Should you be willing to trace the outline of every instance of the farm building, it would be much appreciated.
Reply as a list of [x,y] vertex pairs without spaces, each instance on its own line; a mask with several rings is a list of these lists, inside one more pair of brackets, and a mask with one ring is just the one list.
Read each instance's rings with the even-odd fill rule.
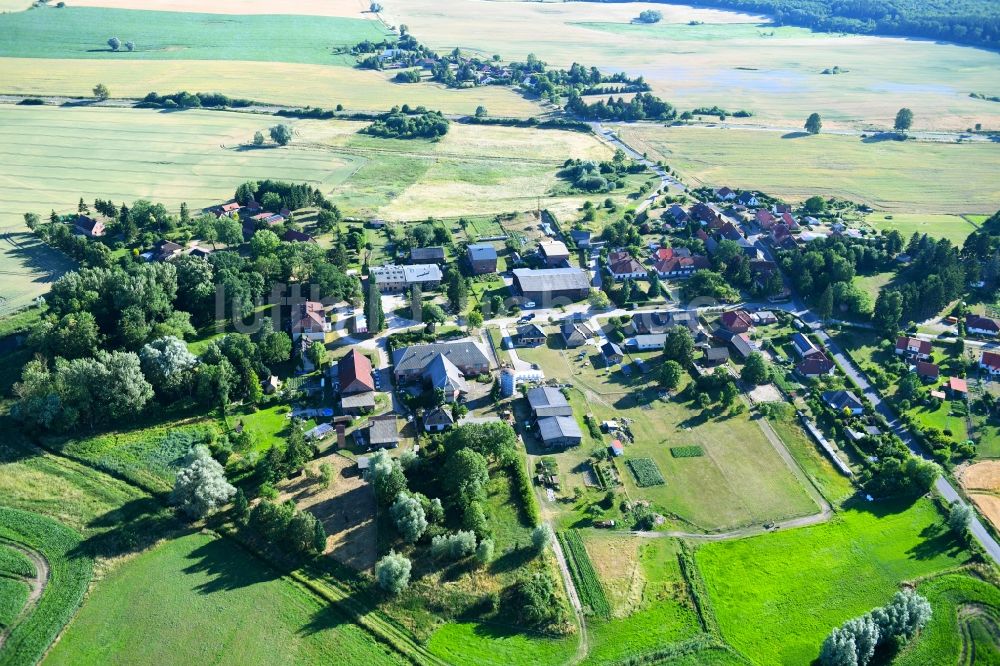
[[539,254],[542,258],[547,266],[552,268],[562,266],[569,260],[569,252],[565,244],[562,241],[552,240],[540,242],[538,248]]
[[530,389],[527,393],[527,398],[530,407],[536,418],[540,418],[552,416],[572,416],[572,410],[566,398],[560,390],[555,388],[542,386]]
[[341,399],[341,409],[344,414],[353,415],[359,415],[372,412],[376,405],[374,392],[368,392],[366,393],[357,393],[343,396]]
[[433,247],[412,248],[410,252],[410,260],[412,264],[422,264],[431,263],[440,264],[445,261],[445,251],[443,247],[439,246],[431,246]]
[[583,434],[575,418],[571,416],[549,416],[538,419],[537,426],[539,436],[545,446],[551,448],[575,446],[581,443]]
[[433,360],[442,355],[466,377],[470,377],[488,373],[490,369],[489,357],[477,343],[470,341],[459,342],[437,343],[416,345],[397,350],[393,353],[394,373],[397,383],[405,384],[423,377]]
[[399,435],[397,421],[395,414],[390,414],[371,418],[367,431],[367,440],[369,448],[396,448],[399,443]]
[[527,299],[536,303],[541,307],[551,307],[555,300],[577,301],[585,299],[589,294],[591,286],[591,280],[589,272],[576,268],[535,269],[517,269],[513,270],[514,278],[514,283],[520,293]]

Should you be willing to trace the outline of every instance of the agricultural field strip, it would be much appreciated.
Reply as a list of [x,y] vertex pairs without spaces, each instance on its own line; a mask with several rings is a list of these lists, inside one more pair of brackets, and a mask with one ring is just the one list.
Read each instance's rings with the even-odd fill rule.
[[581,603],[589,607],[594,614],[600,617],[606,618],[610,616],[611,608],[602,585],[593,566],[578,530],[571,529],[564,531],[560,531],[557,535],[562,545],[569,571]]

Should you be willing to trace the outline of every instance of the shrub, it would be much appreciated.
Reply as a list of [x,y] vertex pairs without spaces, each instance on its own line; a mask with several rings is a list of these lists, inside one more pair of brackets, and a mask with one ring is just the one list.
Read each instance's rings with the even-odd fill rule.
[[454,560],[459,560],[473,553],[476,549],[476,535],[470,531],[459,531],[453,534],[435,536],[432,541],[431,550],[432,557],[437,560],[447,559]]
[[375,568],[376,579],[380,588],[391,594],[398,594],[408,587],[412,565],[410,560],[403,555],[391,552],[377,562]]

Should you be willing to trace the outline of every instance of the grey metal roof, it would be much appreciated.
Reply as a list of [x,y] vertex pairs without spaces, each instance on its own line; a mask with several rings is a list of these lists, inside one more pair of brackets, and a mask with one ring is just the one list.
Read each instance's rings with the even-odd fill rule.
[[585,290],[590,288],[591,280],[589,273],[578,268],[528,269],[514,269],[513,274],[522,291],[529,292],[550,292],[568,290]]
[[412,248],[410,254],[411,260],[416,261],[443,259],[445,258],[445,251],[443,247],[437,246],[432,247]]
[[398,443],[399,437],[396,418],[394,416],[390,418],[383,418],[371,420],[369,430],[369,443],[373,446]]
[[521,338],[527,337],[530,338],[543,338],[547,337],[543,329],[536,324],[531,323],[519,326],[516,330],[516,337]]
[[441,354],[448,358],[456,367],[467,367],[477,365],[489,365],[489,358],[477,344],[471,341],[436,343],[411,346],[395,351],[393,355],[396,373],[407,372],[417,369],[423,371],[435,356]]
[[495,249],[491,244],[485,243],[477,243],[468,246],[468,255],[472,261],[489,260],[495,260],[497,257],[497,253]]
[[527,393],[528,402],[537,417],[564,416],[572,416],[572,409],[565,397],[559,389],[543,386],[530,389]]
[[424,374],[429,380],[432,386],[447,391],[458,391],[467,392],[468,388],[465,380],[460,370],[444,355],[439,353],[433,357],[424,369]]
[[375,407],[375,397],[373,392],[367,392],[344,396],[341,401],[341,407],[344,409],[371,407]]
[[582,439],[582,432],[575,418],[571,416],[552,416],[538,419],[538,431],[541,438],[544,442],[566,437],[578,438]]

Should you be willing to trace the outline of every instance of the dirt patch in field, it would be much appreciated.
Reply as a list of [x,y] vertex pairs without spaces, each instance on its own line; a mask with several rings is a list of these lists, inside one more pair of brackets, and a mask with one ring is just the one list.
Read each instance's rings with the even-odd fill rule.
[[633,538],[602,535],[587,535],[584,540],[585,547],[613,609],[613,614],[617,617],[625,617],[631,614],[641,603],[646,580],[641,568],[638,556],[638,542]]
[[321,464],[330,464],[333,469],[333,480],[328,488],[324,488],[320,482],[305,475],[284,482],[280,487],[281,501],[293,499],[300,510],[309,511],[322,522],[328,535],[325,553],[346,565],[361,571],[368,571],[374,566],[376,557],[375,497],[371,485],[361,478],[354,461],[338,454],[331,454],[316,459],[306,466],[318,471]]
[[294,3],[288,3],[281,0],[218,0],[212,3],[206,3],[201,0],[70,0],[67,4],[74,7],[96,7],[122,9],[242,15],[286,14],[337,17],[360,18],[375,17],[368,11],[370,4],[367,0],[299,0]]

